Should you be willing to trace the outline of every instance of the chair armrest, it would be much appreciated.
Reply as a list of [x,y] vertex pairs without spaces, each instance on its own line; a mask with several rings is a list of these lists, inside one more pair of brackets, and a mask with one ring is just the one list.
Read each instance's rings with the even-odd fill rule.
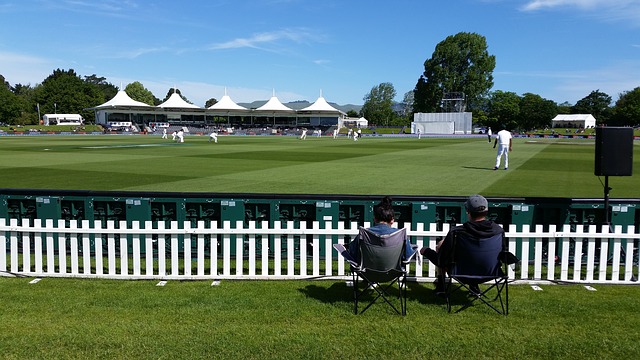
[[333,244],[333,248],[342,256],[343,256],[348,263],[349,263],[352,268],[357,268],[358,264],[351,257],[351,256],[343,244]]
[[501,251],[499,255],[499,260],[503,262],[508,265],[514,264],[518,262],[520,260],[514,254],[508,251]]

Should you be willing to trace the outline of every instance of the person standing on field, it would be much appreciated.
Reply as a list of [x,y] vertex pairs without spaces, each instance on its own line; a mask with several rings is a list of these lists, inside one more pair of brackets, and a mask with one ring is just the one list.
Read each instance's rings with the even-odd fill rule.
[[491,127],[488,127],[487,132],[488,142],[491,143],[492,132]]
[[504,128],[496,134],[496,138],[494,142],[493,148],[498,147],[496,159],[496,163],[494,169],[495,170],[499,169],[502,157],[504,156],[504,169],[507,170],[508,168],[508,153],[512,151],[512,137],[511,133]]

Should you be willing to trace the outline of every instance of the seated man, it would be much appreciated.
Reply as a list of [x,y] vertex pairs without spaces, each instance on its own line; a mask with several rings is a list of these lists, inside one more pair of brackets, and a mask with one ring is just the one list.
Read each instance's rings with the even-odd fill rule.
[[[438,267],[437,273],[436,292],[440,293],[444,292],[444,283],[446,267],[451,260],[454,242],[453,240],[456,232],[463,232],[476,239],[484,239],[492,237],[498,234],[504,234],[504,230],[499,225],[492,221],[487,219],[488,209],[488,202],[482,195],[471,195],[465,203],[465,207],[467,214],[469,220],[462,225],[454,227],[449,231],[444,240],[437,243],[435,251],[425,247],[420,250],[421,254],[429,259],[432,263]],[[508,251],[508,243],[505,237],[503,237],[503,251]]]
[[[398,231],[398,229],[392,227],[394,220],[394,211],[392,205],[391,197],[385,196],[379,204],[374,207],[374,221],[375,225],[367,229],[379,235],[386,235]],[[347,251],[342,253],[345,258],[360,263],[359,242],[359,237],[357,237],[349,243]],[[408,237],[406,240],[405,253],[402,259],[410,259],[416,251],[412,246]]]

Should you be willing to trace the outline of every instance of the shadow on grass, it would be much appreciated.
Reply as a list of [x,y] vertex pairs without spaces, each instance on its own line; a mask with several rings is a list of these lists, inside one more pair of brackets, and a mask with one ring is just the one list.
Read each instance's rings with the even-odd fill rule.
[[299,291],[309,298],[312,298],[324,303],[335,305],[341,303],[353,303],[353,292],[352,288],[346,286],[345,282],[337,282],[327,286],[323,286],[312,284],[299,289]]
[[433,285],[429,283],[408,282],[407,285],[408,290],[407,295],[408,300],[414,300],[421,304],[438,305],[446,305],[445,299],[437,294]]
[[466,166],[462,166],[462,168],[467,169],[484,170],[488,170],[492,171],[495,169],[492,167],[488,167],[490,168],[484,167],[480,167]]
[[[315,284],[311,284],[299,289],[298,290],[307,297],[315,299],[321,302],[334,305],[338,304],[353,303],[353,288],[347,286],[345,282],[337,282],[328,286],[324,286]],[[414,282],[407,282],[407,301],[415,301],[422,304],[437,305],[445,306],[446,303],[444,298],[436,294],[435,289],[431,284],[418,283]],[[373,291],[372,293],[364,296],[363,301],[375,295]]]

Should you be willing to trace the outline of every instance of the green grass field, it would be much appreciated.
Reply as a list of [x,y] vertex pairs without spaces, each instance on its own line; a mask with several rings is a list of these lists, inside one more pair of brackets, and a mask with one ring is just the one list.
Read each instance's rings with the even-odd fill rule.
[[595,285],[597,291],[589,291],[579,285],[564,286],[554,285],[542,286],[543,291],[534,291],[527,285],[510,286],[510,314],[506,317],[495,314],[485,306],[475,306],[458,314],[447,313],[442,299],[434,295],[432,284],[409,284],[407,317],[396,315],[384,304],[377,304],[362,315],[354,316],[352,310],[351,289],[339,281],[222,281],[220,286],[210,286],[209,281],[169,282],[164,288],[151,281],[85,280],[77,279],[44,279],[36,284],[29,284],[29,279],[0,279],[0,295],[2,327],[0,334],[0,358],[7,359],[470,359],[634,359],[640,352],[638,337],[640,319],[637,315],[639,287]]
[[[479,305],[458,314],[449,314],[429,283],[410,283],[407,317],[400,317],[379,304],[360,317],[352,314],[351,289],[342,281],[222,281],[219,287],[203,281],[171,281],[164,287],[157,287],[155,281],[131,281],[46,278],[34,285],[28,278],[0,278],[0,359],[185,359],[189,358],[218,359],[438,358],[445,359],[492,358],[632,359],[640,352],[637,315],[639,287],[595,285],[597,291],[588,291],[581,285],[543,285],[544,291],[534,291],[527,285],[510,286],[510,315],[504,318]],[[601,198],[602,180],[593,175],[594,145],[592,140],[542,139],[516,139],[509,170],[492,171],[496,151],[482,138],[364,138],[357,142],[346,139],[311,138],[303,142],[293,137],[220,137],[219,144],[207,143],[207,136],[189,136],[183,145],[151,136],[37,136],[31,137],[0,137],[0,188],[73,189],[131,191],[243,192],[254,193],[315,194],[467,195],[478,192],[488,196]],[[611,178],[612,198],[638,197],[636,176]],[[636,144],[634,169],[637,175],[640,157]]]
[[[594,175],[594,140],[564,139],[515,139],[509,170],[492,171],[496,152],[484,137],[472,138],[401,138],[365,137],[356,143],[344,137],[339,139],[310,137],[303,141],[293,137],[249,137],[221,136],[218,144],[208,143],[208,136],[189,136],[180,144],[154,136],[133,135],[127,136],[71,136],[0,137],[0,187],[11,188],[148,191],[305,194],[464,196],[475,192],[490,196],[597,198],[603,195],[602,179]],[[610,177],[611,198],[637,198],[637,179],[633,177]],[[640,147],[635,145],[634,173],[640,168]]]

